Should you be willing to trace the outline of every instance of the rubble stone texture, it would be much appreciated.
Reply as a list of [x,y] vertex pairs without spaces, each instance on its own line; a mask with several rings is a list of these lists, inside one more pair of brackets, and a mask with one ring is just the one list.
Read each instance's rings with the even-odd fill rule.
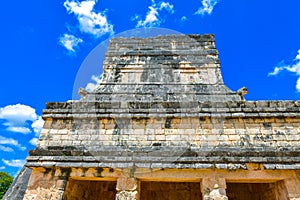
[[104,69],[101,82],[93,92],[79,92],[83,95],[81,100],[48,103],[43,113],[45,123],[35,150],[31,150],[26,164],[32,171],[24,199],[128,199],[244,199],[300,199],[300,101],[245,101],[243,96],[246,92],[245,88],[236,92],[231,90],[224,84],[220,69],[220,63],[213,35],[170,35],[150,38],[115,38],[111,40],[103,65]]

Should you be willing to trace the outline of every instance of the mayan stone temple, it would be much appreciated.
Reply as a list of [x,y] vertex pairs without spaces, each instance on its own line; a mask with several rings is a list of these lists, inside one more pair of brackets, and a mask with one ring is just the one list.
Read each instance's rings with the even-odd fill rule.
[[244,95],[248,92],[244,86],[239,91],[232,91],[224,84],[220,68],[220,63],[213,35],[169,35],[146,38],[114,38],[110,42],[103,65],[102,81],[93,92],[88,92],[83,89],[79,91],[82,99],[65,102],[48,102],[42,116],[45,122],[37,147],[30,152],[26,165],[10,190],[6,195],[7,199],[39,200],[43,199],[84,200],[108,199],[127,200],[227,200],[300,200],[300,101],[246,101]]

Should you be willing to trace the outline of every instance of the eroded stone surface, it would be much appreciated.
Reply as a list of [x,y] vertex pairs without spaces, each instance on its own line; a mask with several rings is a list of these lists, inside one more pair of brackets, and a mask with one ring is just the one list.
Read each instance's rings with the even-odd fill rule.
[[137,200],[137,191],[121,191],[117,193],[116,196],[116,200]]
[[31,173],[31,169],[24,166],[21,170],[9,189],[3,197],[2,199],[4,200],[9,199],[18,200],[22,200],[24,197],[25,192],[27,188],[28,183]]
[[118,191],[126,190],[127,191],[133,191],[137,189],[137,180],[133,178],[121,177],[119,178],[118,179],[116,189]]

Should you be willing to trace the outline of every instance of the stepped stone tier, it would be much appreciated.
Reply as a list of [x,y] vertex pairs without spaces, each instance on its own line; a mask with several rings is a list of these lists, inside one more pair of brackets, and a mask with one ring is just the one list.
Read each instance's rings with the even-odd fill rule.
[[116,199],[120,200],[147,199],[183,200],[187,199],[204,200],[220,199],[251,200],[256,199],[273,200],[300,199],[300,101],[246,101],[243,96],[247,93],[246,87],[234,92],[224,84],[220,69],[220,63],[213,35],[170,35],[150,38],[114,38],[110,42],[103,65],[102,82],[91,92],[80,89],[81,100],[48,103],[42,115],[45,123],[35,150],[30,151],[30,155],[27,159],[26,167],[32,170],[25,194],[20,194],[21,198],[28,199]]

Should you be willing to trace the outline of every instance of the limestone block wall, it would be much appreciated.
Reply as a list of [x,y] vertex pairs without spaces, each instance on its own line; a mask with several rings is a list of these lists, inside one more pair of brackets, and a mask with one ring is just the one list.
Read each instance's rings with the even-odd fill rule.
[[50,148],[53,146],[69,146],[76,147],[97,145],[98,146],[126,146],[130,147],[173,146],[186,146],[210,149],[220,147],[251,147],[261,149],[274,148],[278,151],[286,149],[297,150],[300,146],[300,118],[279,118],[271,117],[265,118],[261,117],[255,118],[212,118],[208,117],[196,118],[162,118],[157,119],[151,118],[135,118],[127,120],[107,118],[101,119],[46,119],[46,121],[38,143],[37,148]]
[[146,40],[143,38],[132,38],[129,40],[126,38],[115,38],[111,40],[106,55],[104,63],[104,71],[102,83],[120,82],[125,83],[158,83],[171,83],[175,82],[190,83],[213,84],[218,84],[223,83],[222,77],[220,71],[220,65],[213,35],[169,35],[171,36],[148,38]]
[[224,85],[220,68],[220,62],[215,44],[215,40],[213,35],[171,35],[169,36],[146,38],[115,38],[111,40],[105,58],[103,65],[103,73],[101,82],[95,90],[81,100],[86,101],[115,102],[153,102],[157,100],[185,102],[190,100],[201,101],[239,101],[240,97],[237,93],[232,91]]

